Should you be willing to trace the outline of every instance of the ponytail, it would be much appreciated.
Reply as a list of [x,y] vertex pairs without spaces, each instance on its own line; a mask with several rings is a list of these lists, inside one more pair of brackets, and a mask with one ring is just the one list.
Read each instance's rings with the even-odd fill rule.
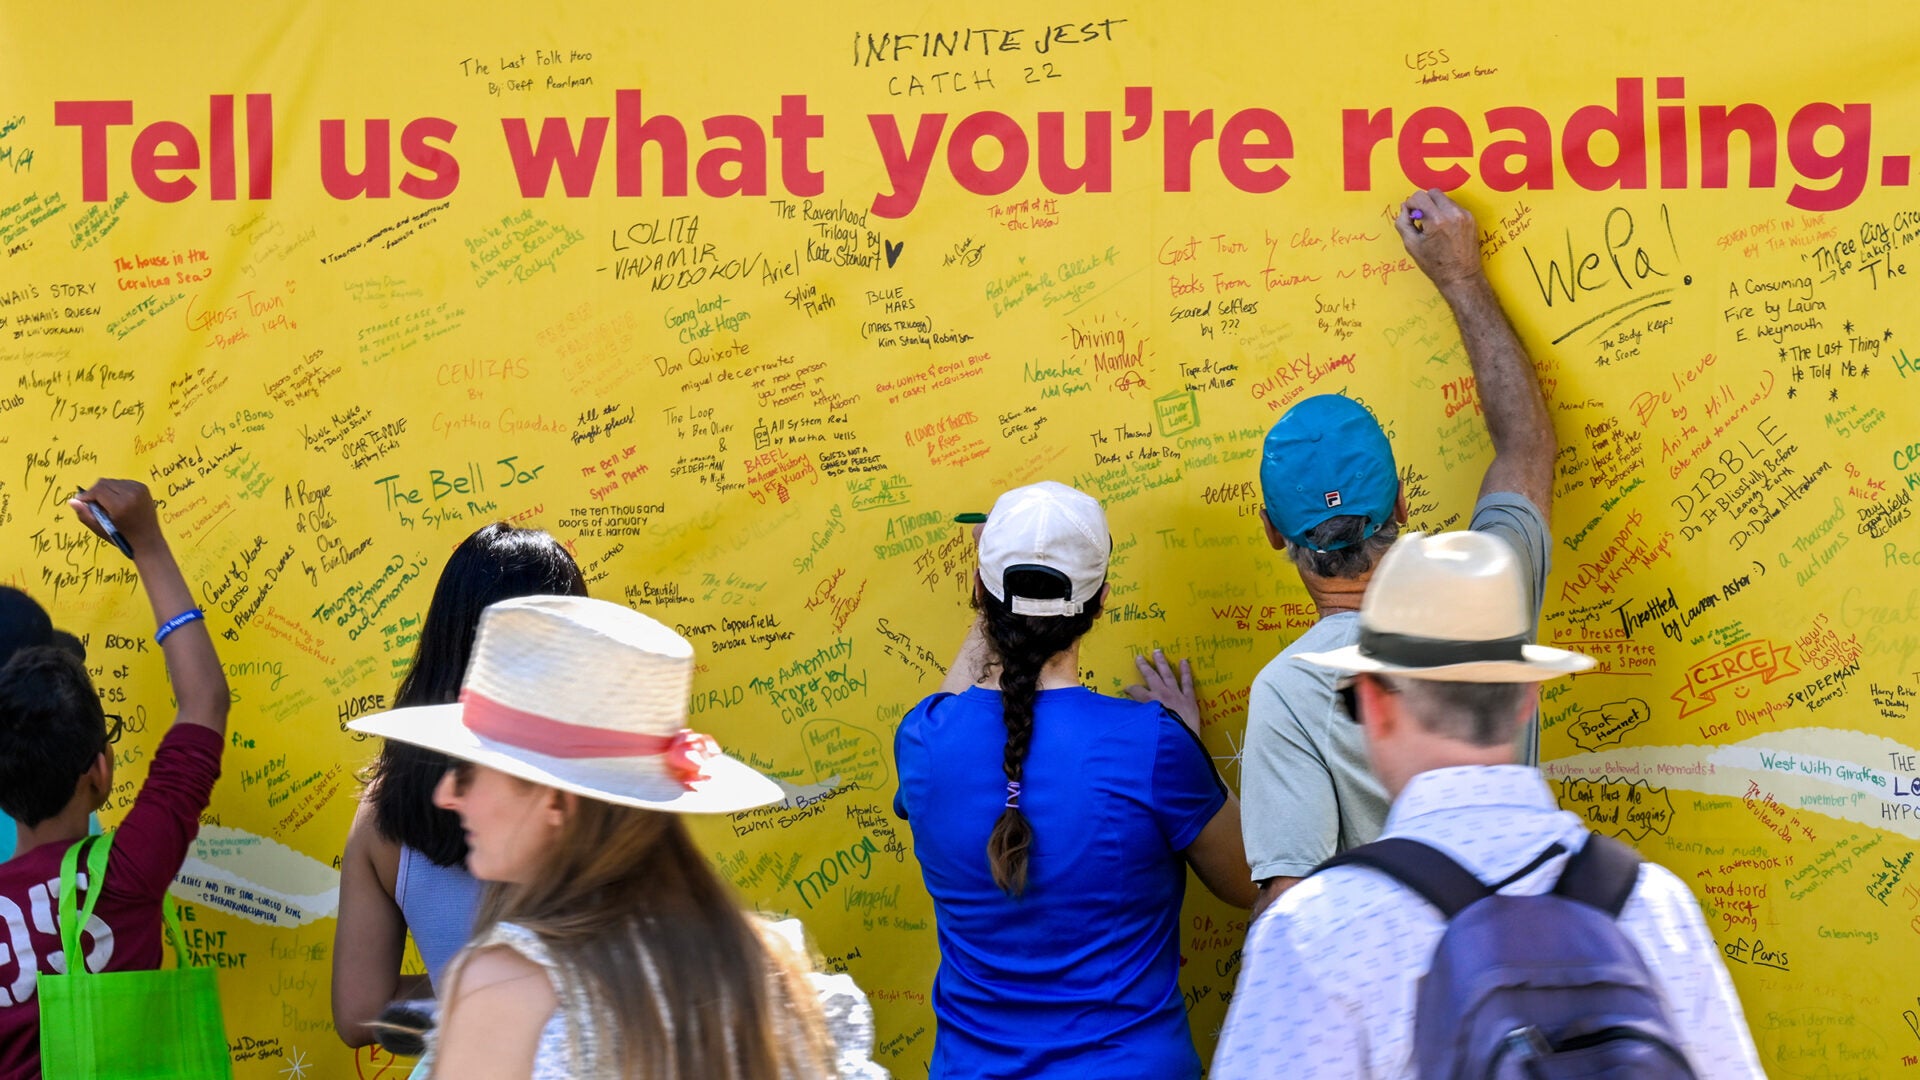
[[1005,602],[980,589],[976,602],[981,612],[984,633],[993,654],[991,665],[998,668],[1006,736],[1002,760],[1008,791],[1006,807],[994,826],[987,845],[987,856],[995,885],[1008,895],[1017,898],[1026,890],[1033,831],[1019,804],[1041,673],[1048,661],[1071,646],[1091,628],[1101,612],[1096,598],[1081,613],[1071,616],[1031,616],[1014,614]]

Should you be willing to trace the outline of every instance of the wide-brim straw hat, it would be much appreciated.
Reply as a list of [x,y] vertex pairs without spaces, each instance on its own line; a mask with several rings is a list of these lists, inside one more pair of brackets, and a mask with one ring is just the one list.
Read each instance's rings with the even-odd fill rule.
[[693,673],[693,647],[683,637],[650,617],[617,604],[582,597],[536,596],[504,600],[484,610],[458,703],[397,709],[352,720],[348,728],[430,749],[530,781],[605,802],[677,813],[729,813],[783,799],[781,787],[686,728]]
[[1529,643],[1533,621],[1528,586],[1515,553],[1506,541],[1484,532],[1465,531],[1435,534],[1407,533],[1392,546],[1374,570],[1361,604],[1359,644],[1325,652],[1296,654],[1294,660],[1352,674],[1369,673],[1438,681],[1500,683],[1538,682],[1594,667],[1595,660],[1579,653]]

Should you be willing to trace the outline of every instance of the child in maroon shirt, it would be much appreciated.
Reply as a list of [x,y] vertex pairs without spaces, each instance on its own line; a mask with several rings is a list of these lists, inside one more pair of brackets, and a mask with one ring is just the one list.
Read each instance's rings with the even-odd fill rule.
[[[88,815],[105,804],[114,787],[112,743],[120,733],[117,718],[110,728],[81,659],[58,645],[20,647],[0,668],[0,809],[16,819],[17,856],[0,865],[0,1080],[23,1080],[40,1076],[38,974],[68,971],[56,921],[60,862],[68,846],[86,836]],[[128,480],[102,480],[72,500],[78,518],[104,538],[92,508],[104,509],[128,544],[157,621],[165,631],[160,645],[180,710],[153,759],[146,781],[114,837],[101,898],[80,939],[87,971],[157,969],[162,957],[161,900],[187,855],[219,771],[229,692],[208,631],[158,525],[153,501],[143,485]],[[94,885],[82,870],[78,883],[83,894]]]

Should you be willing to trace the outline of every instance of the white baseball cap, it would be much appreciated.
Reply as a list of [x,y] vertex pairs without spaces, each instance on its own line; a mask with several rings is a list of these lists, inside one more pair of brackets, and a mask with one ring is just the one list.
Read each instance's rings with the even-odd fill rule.
[[[1008,604],[1011,611],[1019,615],[1066,616],[1080,614],[1104,586],[1112,543],[1103,509],[1096,499],[1067,485],[1049,480],[1007,491],[995,501],[979,540],[979,572],[984,587],[997,599]],[[1016,590],[1008,584],[1016,579],[1021,583]]]

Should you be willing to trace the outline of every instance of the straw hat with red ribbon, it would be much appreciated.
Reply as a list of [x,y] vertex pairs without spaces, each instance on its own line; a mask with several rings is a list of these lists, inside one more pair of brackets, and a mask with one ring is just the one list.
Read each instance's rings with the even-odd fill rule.
[[687,729],[693,669],[693,646],[673,630],[622,605],[582,597],[538,596],[504,600],[484,610],[458,704],[397,709],[358,718],[348,728],[431,749],[538,783],[606,802],[679,813],[728,813],[776,802],[784,796],[779,785],[722,751],[711,737]]

